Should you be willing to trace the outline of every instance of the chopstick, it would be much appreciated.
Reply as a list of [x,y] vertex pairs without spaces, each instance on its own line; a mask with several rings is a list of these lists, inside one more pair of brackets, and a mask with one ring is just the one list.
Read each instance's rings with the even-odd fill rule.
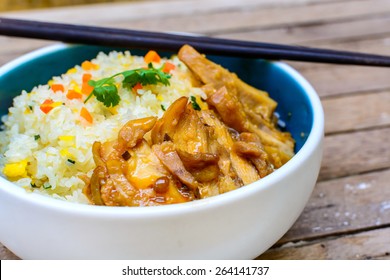
[[386,56],[362,53],[296,46],[260,42],[246,41],[180,34],[133,30],[83,25],[79,25],[15,19],[7,18],[0,18],[0,35],[48,40],[79,44],[85,44],[118,47],[149,49],[156,49],[177,52],[183,44],[187,44],[191,45],[199,51],[208,54],[242,57],[309,62],[388,67],[390,65],[390,57]]

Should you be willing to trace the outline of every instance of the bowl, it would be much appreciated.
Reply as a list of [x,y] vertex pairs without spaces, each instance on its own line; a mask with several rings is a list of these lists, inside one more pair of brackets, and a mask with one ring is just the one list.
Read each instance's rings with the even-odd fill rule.
[[[269,248],[288,231],[303,210],[316,182],[321,163],[324,128],[324,118],[321,103],[314,89],[299,73],[285,63],[254,59],[217,56],[207,56],[235,73],[246,82],[266,91],[279,103],[277,111],[296,141],[296,155],[282,167],[264,178],[242,188],[210,198],[180,204],[149,207],[110,207],[86,205],[62,201],[34,193],[29,193],[0,176],[0,242],[22,259],[253,259]],[[99,51],[109,51],[113,48],[76,45],[56,44],[25,55],[1,67],[0,72],[0,115],[6,114],[12,103],[12,99],[24,89],[28,91],[35,85],[47,82],[52,76],[60,74],[84,60],[94,58]],[[132,50],[132,54],[142,54],[141,50]]]

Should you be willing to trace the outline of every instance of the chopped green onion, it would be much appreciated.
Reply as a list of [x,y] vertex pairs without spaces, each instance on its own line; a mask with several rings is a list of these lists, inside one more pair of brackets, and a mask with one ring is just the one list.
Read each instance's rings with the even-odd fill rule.
[[200,111],[201,109],[199,105],[196,100],[196,97],[194,96],[189,97],[191,98],[191,100],[192,106],[194,110]]

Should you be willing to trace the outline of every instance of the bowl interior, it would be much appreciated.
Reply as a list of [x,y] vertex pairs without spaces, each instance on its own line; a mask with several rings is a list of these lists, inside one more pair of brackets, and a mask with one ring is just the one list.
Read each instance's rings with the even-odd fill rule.
[[[298,152],[305,142],[313,124],[313,114],[311,105],[304,88],[301,83],[286,70],[287,66],[281,63],[272,63],[264,60],[256,59],[246,59],[233,57],[215,56],[210,55],[208,58],[236,73],[241,79],[253,86],[268,92],[272,98],[278,102],[277,112],[285,125],[285,129],[291,133],[296,142],[296,152]],[[97,56],[99,51],[108,52],[112,50],[125,50],[123,49],[95,46],[71,45],[73,46],[61,46],[42,51],[35,55],[30,55],[20,59],[16,62],[4,67],[0,70],[0,116],[7,114],[8,109],[12,104],[12,99],[16,96],[20,94],[22,90],[30,91],[35,86],[41,84],[45,84],[54,76],[60,75],[69,69],[87,59],[91,59]],[[131,50],[132,55],[144,55],[146,51],[138,50]],[[160,52],[164,56],[168,56],[172,53]]]

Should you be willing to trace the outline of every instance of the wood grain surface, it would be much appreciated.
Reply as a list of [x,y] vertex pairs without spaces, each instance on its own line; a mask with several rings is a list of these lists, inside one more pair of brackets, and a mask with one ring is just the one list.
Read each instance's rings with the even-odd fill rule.
[[[257,259],[390,259],[390,80],[390,69],[369,67],[318,64],[298,62],[287,62],[295,68],[313,85],[321,99],[325,114],[325,130],[324,155],[319,177],[312,195],[303,213],[290,230],[275,245]],[[218,37],[310,46],[390,55],[390,0],[280,0],[276,1],[236,0],[185,0],[153,0],[124,3],[104,4],[4,13],[0,16],[61,22],[90,24],[146,30],[192,32]],[[49,41],[17,39],[0,36],[0,65],[30,51],[54,43]],[[18,258],[4,247],[0,246],[0,259],[13,259]]]

